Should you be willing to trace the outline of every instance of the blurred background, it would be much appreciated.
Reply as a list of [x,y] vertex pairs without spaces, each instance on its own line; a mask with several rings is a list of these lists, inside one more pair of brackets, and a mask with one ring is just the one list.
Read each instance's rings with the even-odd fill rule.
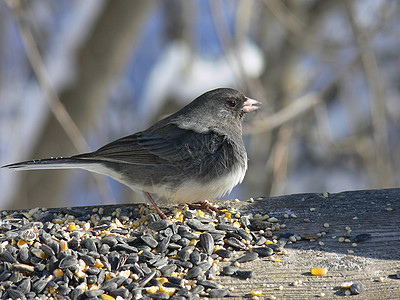
[[[247,174],[243,184],[234,189],[229,198],[242,198],[308,192],[337,192],[347,190],[392,187],[399,186],[400,98],[400,1],[358,0],[320,1],[314,0],[148,0],[144,1],[66,0],[0,0],[0,164],[56,156],[66,156],[94,150],[110,141],[146,128],[154,122],[183,106],[205,91],[218,87],[233,87],[241,90],[248,96],[263,102],[262,109],[248,116],[244,128],[244,137],[250,160]],[[17,172],[0,168],[0,208],[19,208],[128,203],[134,201],[137,196],[124,186],[110,179],[79,170]]]

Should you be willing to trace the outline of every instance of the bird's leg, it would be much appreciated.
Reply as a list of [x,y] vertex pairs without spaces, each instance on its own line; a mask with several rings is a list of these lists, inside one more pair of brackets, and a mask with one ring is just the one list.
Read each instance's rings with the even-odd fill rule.
[[153,205],[156,211],[161,218],[162,219],[168,219],[167,217],[158,206],[154,200],[153,199],[149,192],[145,192],[145,191],[143,192],[144,194],[152,205]]
[[212,214],[212,210],[213,211],[219,214],[223,214],[224,213],[220,211],[220,210],[216,208],[208,202],[205,200],[201,200],[203,201],[200,201],[196,203],[194,204],[196,204],[203,208],[208,212],[211,214]]

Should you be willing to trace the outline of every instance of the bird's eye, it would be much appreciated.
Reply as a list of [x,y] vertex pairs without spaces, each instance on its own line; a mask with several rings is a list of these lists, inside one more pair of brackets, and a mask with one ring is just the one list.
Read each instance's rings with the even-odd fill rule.
[[234,107],[236,106],[236,101],[234,100],[228,100],[227,103],[228,106],[233,108]]

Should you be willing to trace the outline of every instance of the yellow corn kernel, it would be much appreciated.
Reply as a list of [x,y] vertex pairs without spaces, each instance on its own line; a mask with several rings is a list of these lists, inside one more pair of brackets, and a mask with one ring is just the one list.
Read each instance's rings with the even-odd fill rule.
[[129,278],[130,274],[131,276],[131,271],[129,270],[123,270],[125,271],[121,271],[120,270],[119,275],[124,277],[126,278]]
[[262,290],[252,290],[251,293],[252,296],[261,296],[262,294]]
[[192,239],[189,244],[191,246],[195,246],[197,244],[198,240],[194,239]]
[[106,294],[102,294],[101,296],[102,300],[115,300],[115,298],[111,296]]
[[311,268],[311,270],[310,271],[312,275],[317,276],[326,276],[328,271],[328,269],[326,268]]
[[159,277],[155,279],[158,280],[162,285],[167,282],[168,282],[168,279],[164,277]]
[[60,251],[68,250],[68,244],[65,240],[61,240],[60,243]]
[[229,212],[225,212],[225,217],[229,220],[231,220],[231,213]]
[[76,230],[77,228],[77,226],[75,224],[71,223],[70,225],[69,223],[67,230],[72,231],[72,230]]
[[161,286],[159,290],[161,292],[167,293],[171,298],[174,294],[176,290],[175,288],[170,288]]
[[145,289],[147,293],[151,294],[159,292],[159,287],[157,286],[153,286],[149,287],[146,287]]
[[100,269],[104,267],[104,264],[99,260],[101,259],[96,259],[96,262],[94,266],[100,268]]
[[17,244],[18,246],[18,248],[29,247],[28,243],[26,241],[22,239],[20,239]]
[[109,274],[106,274],[105,278],[105,282],[106,281],[112,278]]
[[341,284],[341,288],[344,289],[350,289],[350,288],[353,283],[354,282],[344,282]]
[[56,269],[53,271],[53,275],[56,277],[59,277],[64,275],[64,272],[60,269]]

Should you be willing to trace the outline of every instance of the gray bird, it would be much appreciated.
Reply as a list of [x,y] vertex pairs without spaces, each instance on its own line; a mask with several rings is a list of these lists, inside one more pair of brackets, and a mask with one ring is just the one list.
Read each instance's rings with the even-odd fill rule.
[[229,88],[219,88],[203,94],[177,112],[161,120],[145,130],[119,139],[108,144],[93,152],[81,154],[65,158],[51,158],[21,162],[7,165],[3,167],[19,170],[48,169],[65,169],[78,168],[109,176],[126,185],[135,191],[142,191],[162,218],[167,218],[156,203],[168,204],[191,203],[199,202],[205,204],[204,199],[214,199],[230,193],[235,186],[242,182],[247,169],[247,156],[242,137],[242,122],[246,113],[256,110],[260,102],[246,97],[239,91]]

